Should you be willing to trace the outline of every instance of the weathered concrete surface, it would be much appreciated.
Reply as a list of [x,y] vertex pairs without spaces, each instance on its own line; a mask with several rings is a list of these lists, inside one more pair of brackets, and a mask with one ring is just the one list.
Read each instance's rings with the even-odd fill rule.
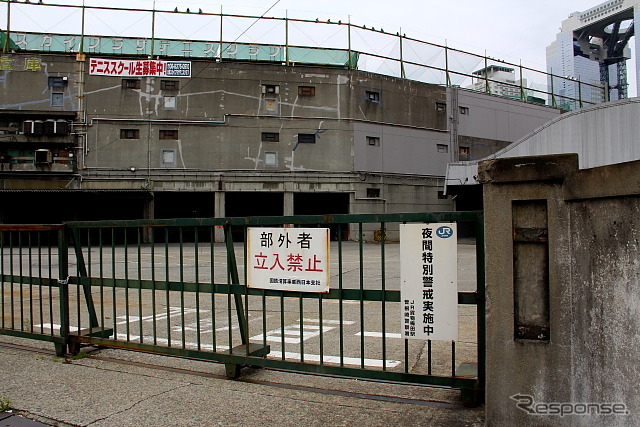
[[[526,171],[522,180],[511,165],[542,162],[550,165],[549,158],[518,158],[493,161],[484,167],[494,171],[484,187],[486,228],[487,302],[487,425],[545,426],[550,425],[637,425],[640,400],[634,391],[640,379],[640,357],[637,351],[640,341],[638,334],[640,291],[639,228],[640,199],[639,194],[640,162],[577,172],[570,172],[558,161],[558,171],[548,170],[543,174],[559,178],[554,180],[528,181],[534,171]],[[513,201],[545,200],[548,211],[550,340],[520,340],[514,338],[514,233],[512,215]],[[607,191],[608,180],[602,180],[606,176],[620,179],[613,191]],[[579,414],[558,416],[560,410]],[[586,406],[601,403],[609,406]]]

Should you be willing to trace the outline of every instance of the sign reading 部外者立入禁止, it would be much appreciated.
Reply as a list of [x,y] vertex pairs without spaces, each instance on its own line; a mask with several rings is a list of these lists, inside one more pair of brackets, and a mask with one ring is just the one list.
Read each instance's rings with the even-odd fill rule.
[[191,62],[185,61],[171,61],[149,60],[148,59],[140,60],[110,59],[91,58],[89,66],[89,75],[98,75],[122,77],[143,77],[147,76],[154,77],[191,77]]
[[329,291],[329,229],[325,228],[247,228],[247,256],[246,260],[247,286],[253,288],[306,292],[316,292],[325,293]]
[[429,224],[400,224],[401,311],[401,334],[404,339],[457,340],[458,333],[457,256],[457,232],[455,223],[433,223]]

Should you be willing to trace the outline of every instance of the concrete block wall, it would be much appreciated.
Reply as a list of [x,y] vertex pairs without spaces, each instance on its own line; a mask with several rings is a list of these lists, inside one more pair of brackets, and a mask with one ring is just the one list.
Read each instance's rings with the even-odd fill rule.
[[484,185],[486,261],[487,328],[486,403],[487,425],[550,426],[637,425],[637,415],[640,411],[640,399],[634,391],[640,380],[639,328],[640,324],[640,219],[640,161],[578,171],[578,156],[573,154],[558,155],[498,159],[480,163],[479,177]]

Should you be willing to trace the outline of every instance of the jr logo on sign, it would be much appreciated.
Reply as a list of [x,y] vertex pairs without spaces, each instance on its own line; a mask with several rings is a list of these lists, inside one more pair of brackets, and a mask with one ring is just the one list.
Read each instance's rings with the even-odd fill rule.
[[447,238],[452,237],[454,233],[452,228],[448,226],[440,226],[436,231],[436,235],[441,238]]

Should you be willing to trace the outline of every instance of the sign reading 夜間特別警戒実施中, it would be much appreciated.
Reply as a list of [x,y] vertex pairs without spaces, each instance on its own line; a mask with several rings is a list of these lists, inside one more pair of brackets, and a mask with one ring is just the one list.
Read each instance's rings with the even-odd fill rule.
[[256,228],[250,227],[247,231],[247,257],[246,261],[247,281],[247,286],[251,288],[269,289],[289,291],[325,293],[329,291],[329,228]]
[[401,309],[401,334],[403,338],[412,339],[449,340],[457,340],[458,333],[457,250],[457,232],[455,223],[432,223],[428,224],[400,224]]

